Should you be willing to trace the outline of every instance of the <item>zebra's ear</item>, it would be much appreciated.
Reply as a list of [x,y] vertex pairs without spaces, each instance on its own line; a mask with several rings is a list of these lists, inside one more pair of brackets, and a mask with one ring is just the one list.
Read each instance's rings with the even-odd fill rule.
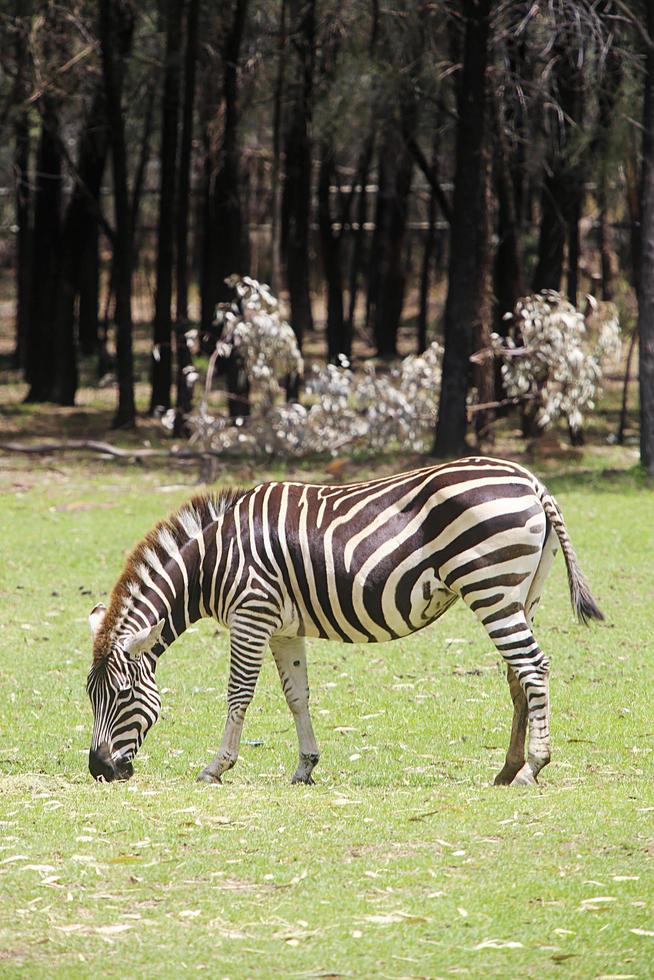
[[160,639],[165,622],[163,619],[152,626],[146,627],[138,632],[126,638],[122,641],[122,645],[125,652],[129,658],[136,661],[140,660],[142,652],[150,651]]
[[102,603],[98,603],[92,610],[88,620],[92,636],[95,637],[104,619],[107,609],[106,605]]

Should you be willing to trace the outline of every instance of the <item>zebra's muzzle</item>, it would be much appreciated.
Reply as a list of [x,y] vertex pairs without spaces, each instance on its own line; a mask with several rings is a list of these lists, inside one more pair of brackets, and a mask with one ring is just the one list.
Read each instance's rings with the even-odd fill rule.
[[110,750],[108,744],[104,743],[96,749],[91,749],[89,753],[89,770],[94,779],[99,781],[110,782],[114,780],[117,776],[116,768],[112,760]]

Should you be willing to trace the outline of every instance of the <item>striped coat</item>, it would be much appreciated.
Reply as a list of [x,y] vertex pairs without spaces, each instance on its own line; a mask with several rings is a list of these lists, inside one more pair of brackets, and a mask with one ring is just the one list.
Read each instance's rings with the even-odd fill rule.
[[[89,765],[95,778],[125,778],[132,774],[132,760],[160,710],[154,677],[158,657],[193,621],[210,615],[230,630],[230,667],[227,722],[219,753],[198,778],[214,783],[236,762],[245,712],[251,701],[265,652],[270,645],[299,737],[299,762],[293,781],[309,782],[319,754],[311,723],[304,637],[317,637],[354,643],[381,642],[409,635],[438,619],[459,597],[472,609],[505,661],[515,715],[506,762],[495,782],[531,783],[549,759],[548,662],[532,633],[533,615],[559,542],[565,557],[574,611],[582,621],[602,618],[580,570],[559,509],[553,497],[530,472],[517,464],[483,457],[472,457],[391,477],[339,487],[283,482],[197,497],[148,534],[135,549],[113,591],[108,609],[98,605],[91,614],[95,654],[87,685],[96,717]],[[524,745],[528,722],[529,740],[526,760]]]

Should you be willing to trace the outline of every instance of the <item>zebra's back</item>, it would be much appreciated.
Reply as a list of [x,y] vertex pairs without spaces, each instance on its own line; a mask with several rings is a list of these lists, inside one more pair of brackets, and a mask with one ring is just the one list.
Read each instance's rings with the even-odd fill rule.
[[287,482],[261,485],[243,497],[239,525],[245,551],[253,554],[264,575],[276,580],[292,601],[294,620],[285,624],[286,631],[348,642],[375,642],[405,636],[435,621],[461,594],[471,603],[489,578],[515,575],[517,566],[531,574],[538,560],[547,524],[540,498],[542,487],[528,471],[515,464],[483,457],[470,457],[453,463],[430,467],[392,477],[338,487]]

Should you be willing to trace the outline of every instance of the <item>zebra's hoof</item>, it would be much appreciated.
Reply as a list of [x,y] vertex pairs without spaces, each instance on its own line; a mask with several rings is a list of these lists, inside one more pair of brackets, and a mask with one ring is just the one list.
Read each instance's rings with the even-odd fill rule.
[[315,785],[315,781],[310,774],[304,775],[296,773],[293,777],[291,781],[292,785],[296,784]]
[[201,771],[197,777],[196,781],[200,783],[213,784],[221,784],[221,777],[213,774],[209,771],[205,769]]
[[520,786],[537,785],[537,780],[528,764],[525,764],[511,782],[511,786]]
[[516,768],[507,768],[505,767],[494,777],[494,786],[504,786],[511,785],[516,775]]

